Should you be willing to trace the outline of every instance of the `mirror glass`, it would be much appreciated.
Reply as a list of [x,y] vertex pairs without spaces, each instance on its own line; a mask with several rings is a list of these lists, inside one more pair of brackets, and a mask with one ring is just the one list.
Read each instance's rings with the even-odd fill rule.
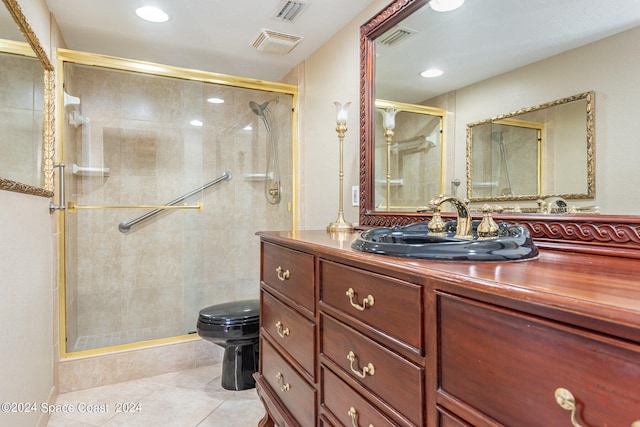
[[377,210],[415,211],[416,207],[425,205],[430,194],[442,192],[442,130],[444,110],[412,104],[401,103],[383,100],[376,100],[377,112],[375,146],[376,184],[375,193]]
[[[640,210],[640,176],[632,172],[636,168],[633,161],[640,153],[633,140],[640,131],[640,123],[635,119],[637,76],[640,72],[640,10],[636,0],[623,0],[605,3],[595,0],[576,0],[515,2],[506,0],[467,1],[458,9],[448,12],[435,12],[426,0],[396,0],[362,27],[362,109],[361,224],[383,224],[388,220],[407,217],[402,210],[380,210],[377,182],[382,179],[380,166],[378,122],[383,118],[375,109],[375,100],[382,99],[439,108],[445,111],[442,140],[444,188],[449,193],[449,183],[460,180],[459,198],[468,195],[478,201],[505,197],[504,192],[513,193],[510,200],[525,200],[524,207],[535,207],[537,195],[565,195],[577,199],[571,203],[599,206],[600,214],[637,215]],[[599,101],[594,107],[593,135],[590,143],[585,139],[579,145],[559,144],[557,140],[551,146],[548,124],[539,125],[540,141],[522,147],[529,162],[526,182],[517,182],[513,165],[510,171],[513,185],[498,183],[489,194],[487,188],[473,187],[473,182],[492,185],[501,169],[487,167],[500,161],[499,151],[476,147],[485,154],[474,167],[479,176],[467,175],[467,127],[496,137],[507,128],[477,128],[489,118],[510,117],[516,112],[530,109],[590,91]],[[440,77],[422,78],[421,72],[435,68],[442,70]],[[563,165],[578,166],[562,177],[558,169]],[[536,139],[535,126],[523,132]],[[537,118],[523,117],[522,121],[537,122]],[[477,212],[482,204],[470,205]],[[502,134],[514,135],[516,128]],[[504,167],[501,175],[507,179]]]
[[0,175],[4,178],[38,187],[42,186],[43,177],[41,165],[42,151],[43,114],[43,97],[44,71],[42,65],[30,49],[26,43],[16,43],[6,40],[0,40],[0,92],[4,94],[0,99],[0,130],[0,151],[2,155],[0,159]]
[[569,199],[589,198],[594,196],[594,172],[593,139],[594,132],[593,93],[589,92],[467,125],[467,197],[471,201],[537,200],[554,196]]
[[[4,1],[0,11],[0,91],[3,95],[0,99],[0,153],[0,189],[37,195],[51,197],[52,182],[45,180],[45,172],[51,169],[53,153],[52,106],[53,86],[45,88],[48,76],[52,79],[52,68],[41,47],[37,43],[35,51],[33,45],[39,41],[29,26],[18,4],[14,1]],[[46,102],[47,96],[52,102]]]

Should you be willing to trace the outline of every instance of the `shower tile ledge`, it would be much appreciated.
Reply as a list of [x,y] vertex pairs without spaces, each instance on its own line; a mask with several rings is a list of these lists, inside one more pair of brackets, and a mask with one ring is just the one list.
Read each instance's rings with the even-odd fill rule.
[[60,360],[58,365],[59,385],[59,392],[64,393],[128,381],[220,363],[224,352],[223,348],[208,342],[198,337],[182,342],[168,343],[133,349],[116,351],[107,353]]

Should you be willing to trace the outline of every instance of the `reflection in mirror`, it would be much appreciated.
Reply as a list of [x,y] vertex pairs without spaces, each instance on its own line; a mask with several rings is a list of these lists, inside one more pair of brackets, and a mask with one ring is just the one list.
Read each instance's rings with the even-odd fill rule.
[[443,146],[442,142],[443,110],[424,106],[381,100],[375,100],[379,120],[376,120],[375,139],[375,192],[376,210],[416,211],[417,207],[423,206],[433,197],[442,192],[442,158]]
[[509,198],[519,194],[540,194],[540,147],[542,143],[542,129],[533,123],[506,123],[498,121],[478,125],[473,128],[469,127],[471,146],[471,157],[468,164],[472,179],[467,180],[470,196],[480,200],[491,200],[495,198]]
[[3,95],[0,99],[0,131],[0,174],[3,178],[38,187],[42,186],[42,161],[43,99],[43,90],[44,78],[42,65],[36,57],[28,44],[4,40],[0,41],[0,91]]
[[53,195],[54,128],[53,124],[54,104],[54,82],[53,67],[33,30],[32,30],[16,0],[3,0],[4,7],[0,7],[0,68],[0,92],[5,94],[0,101],[0,151],[2,155],[0,162],[0,189],[48,197]]
[[592,91],[540,105],[467,125],[467,197],[472,201],[535,200],[554,196],[569,199],[595,198],[594,153],[594,95]]
[[[573,215],[570,209],[562,209],[559,197],[551,197],[544,214],[497,214],[495,219],[526,224],[539,246],[640,258],[640,176],[636,172],[640,146],[635,141],[640,133],[640,121],[636,120],[638,77],[640,73],[640,9],[636,0],[601,1],[597,0],[564,0],[560,2],[533,0],[522,2],[499,0],[467,1],[460,9],[442,14],[430,13],[427,0],[395,0],[361,27],[361,124],[360,225],[366,227],[401,225],[424,220],[431,214],[375,209],[375,123],[379,118],[374,101],[381,98],[425,105],[424,100],[437,100],[437,104],[429,104],[446,110],[444,172],[445,182],[453,182],[466,172],[466,125],[510,111],[591,90],[598,94],[598,191],[593,203],[599,207],[599,215]],[[378,55],[376,40],[395,26],[410,23],[409,28],[419,32],[397,44],[396,60]],[[425,67],[437,66],[445,71],[440,81],[419,79],[420,73]],[[432,17],[432,21],[414,20],[421,12]],[[383,66],[398,65],[393,73],[383,73]],[[595,182],[587,180],[587,193],[595,192]],[[535,210],[536,200],[527,203]],[[402,98],[403,90],[412,97]],[[391,79],[381,81],[386,75]]]

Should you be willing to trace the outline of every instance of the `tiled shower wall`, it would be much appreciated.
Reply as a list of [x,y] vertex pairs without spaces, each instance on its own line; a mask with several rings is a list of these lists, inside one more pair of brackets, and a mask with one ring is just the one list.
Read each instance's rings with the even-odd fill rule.
[[[220,86],[200,82],[65,64],[65,92],[78,99],[69,98],[65,107],[65,133],[64,137],[68,201],[93,206],[162,205],[218,177],[225,171],[230,171],[233,177],[185,201],[189,206],[203,201],[204,211],[186,210],[164,212],[122,234],[117,224],[139,217],[150,209],[95,209],[66,213],[66,323],[68,352],[84,338],[96,338],[96,346],[180,335],[194,331],[198,312],[202,307],[227,301],[259,297],[259,242],[254,232],[266,229],[291,229],[292,175],[291,96],[255,90]],[[249,101],[260,103],[278,97],[269,107],[273,114],[283,191],[282,201],[276,205],[268,204],[264,196],[264,181],[255,176],[264,173],[268,138],[263,122],[249,109]],[[96,168],[92,174],[73,173],[73,165]],[[205,101],[212,96],[224,99],[224,104],[212,104]],[[196,127],[188,124],[193,118],[202,121],[204,126]]]

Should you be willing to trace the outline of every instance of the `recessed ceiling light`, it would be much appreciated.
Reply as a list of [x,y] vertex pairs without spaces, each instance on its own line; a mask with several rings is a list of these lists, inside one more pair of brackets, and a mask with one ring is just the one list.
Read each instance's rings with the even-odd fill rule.
[[191,120],[190,123],[193,126],[199,127],[203,126],[203,122],[199,120],[195,119],[193,120]]
[[443,71],[438,69],[432,68],[433,69],[428,69],[420,73],[421,76],[424,77],[430,78],[433,77],[438,77],[442,75],[443,73]]
[[150,6],[146,6],[138,8],[135,12],[138,16],[143,19],[152,22],[160,23],[168,21],[169,17],[167,13],[160,9],[156,7]]
[[460,7],[464,2],[464,0],[431,0],[429,5],[434,11],[443,12],[451,11]]
[[214,104],[219,104],[224,103],[224,100],[220,98],[214,97],[212,97],[207,99],[207,102]]

